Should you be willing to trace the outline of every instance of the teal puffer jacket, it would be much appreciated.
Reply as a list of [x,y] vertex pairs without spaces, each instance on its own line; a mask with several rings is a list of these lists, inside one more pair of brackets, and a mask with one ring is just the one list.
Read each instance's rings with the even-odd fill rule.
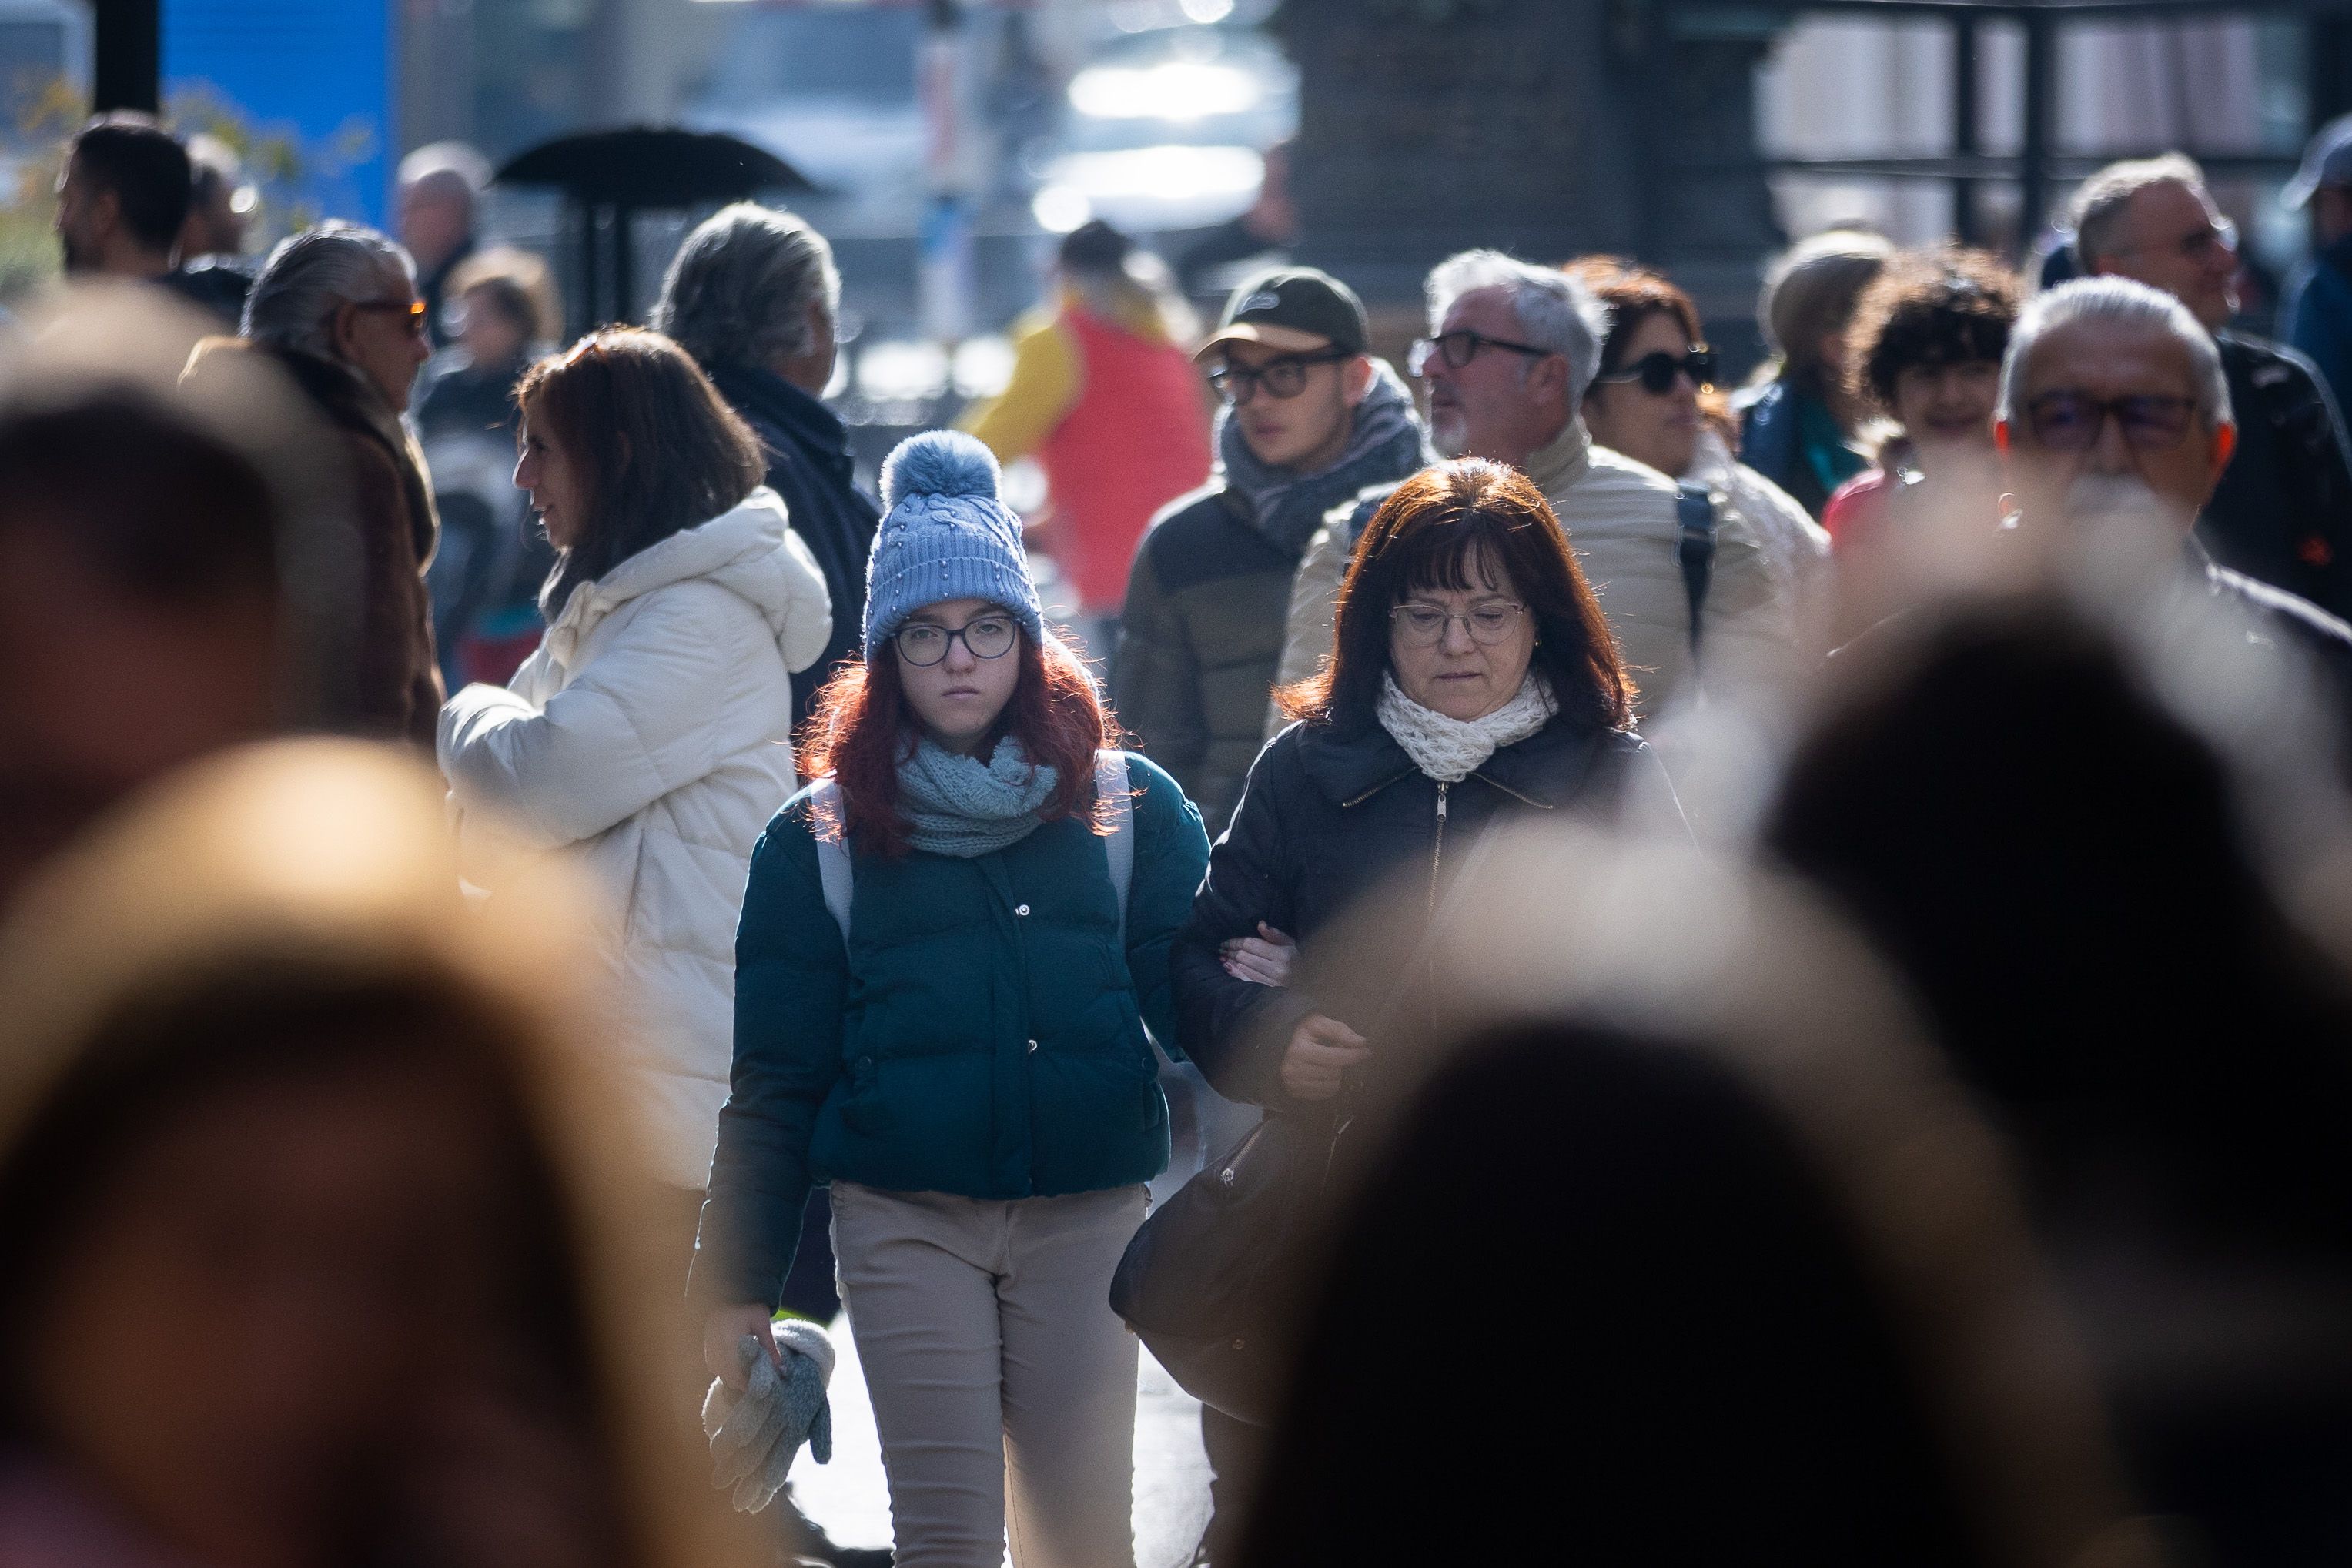
[[1134,850],[1124,953],[1104,841],[1078,821],[1049,822],[1006,850],[965,860],[917,851],[896,862],[854,853],[855,891],[847,944],[824,905],[806,789],[785,804],[754,850],[738,936],[733,1066],[704,1214],[696,1288],[706,1301],[774,1302],[798,1245],[801,1217],[811,1184],[838,1178],[892,1191],[936,1191],[990,1200],[1061,1195],[1145,1182],[1166,1166],[1171,1145],[1147,1030],[1171,1050],[1174,1038],[1170,951],[1204,873],[1209,845],[1199,815],[1165,771],[1129,753]]

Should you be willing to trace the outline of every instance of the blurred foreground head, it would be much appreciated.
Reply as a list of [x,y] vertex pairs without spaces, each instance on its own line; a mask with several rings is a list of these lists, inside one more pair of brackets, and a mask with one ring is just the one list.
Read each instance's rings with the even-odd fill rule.
[[2288,672],[2228,627],[2183,627],[2156,640],[2147,605],[2110,622],[2053,593],[1953,607],[1877,641],[1834,708],[1797,751],[1765,830],[1769,847],[1841,900],[1918,996],[1938,1045],[2021,1142],[2034,1207],[2149,1504],[2188,1517],[2213,1563],[2316,1560],[2352,1536],[2352,1506],[2340,1481],[2352,1452],[2352,1174],[2342,1155],[2352,1121],[2352,977],[2322,942],[2347,915],[2341,812],[2315,746],[2293,744],[2313,724]]
[[[1629,849],[1542,830],[1507,836],[1449,898],[1422,983],[1392,1039],[1395,1093],[1360,1113],[1360,1177],[1337,1205],[1327,1260],[1297,1338],[1304,1350],[1258,1485],[1247,1563],[1286,1565],[1436,1563],[1468,1531],[1492,1563],[1900,1563],[2035,1568],[2145,1563],[2087,1388],[2035,1267],[1996,1145],[1939,1071],[1885,978],[1815,905],[1786,886],[1709,868],[1684,852]],[[1399,1259],[1467,1310],[1458,1322],[1400,1316]]]
[[668,1405],[688,1370],[660,1359],[686,1339],[664,1310],[659,1260],[642,1254],[627,1142],[602,1064],[610,1050],[577,983],[590,960],[568,899],[546,885],[471,908],[461,900],[435,779],[386,754],[352,743],[310,742],[246,750],[184,775],[54,863],[0,939],[0,1557],[12,1564],[183,1562],[233,1568],[383,1563],[640,1565],[736,1563]]
[[30,866],[118,798],[191,758],[302,723],[320,708],[320,681],[349,562],[327,476],[316,471],[295,393],[257,365],[224,379],[215,398],[179,390],[177,369],[204,324],[155,291],[119,284],[72,289],[0,362],[0,903]]

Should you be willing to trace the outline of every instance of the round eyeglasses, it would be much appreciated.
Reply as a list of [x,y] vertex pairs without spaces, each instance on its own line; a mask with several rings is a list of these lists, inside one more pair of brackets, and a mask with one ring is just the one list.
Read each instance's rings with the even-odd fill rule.
[[1444,640],[1452,622],[1459,619],[1474,642],[1490,647],[1508,639],[1527,609],[1523,603],[1486,603],[1458,614],[1435,606],[1417,603],[1396,606],[1391,612],[1392,629],[1406,644],[1418,647],[1434,646]]
[[947,655],[952,643],[961,640],[971,655],[977,660],[992,660],[1007,653],[1018,639],[1019,625],[1008,616],[983,614],[960,628],[947,628],[927,623],[914,623],[902,628],[893,636],[902,661],[919,668],[939,664]]
[[1260,388],[1278,399],[1294,398],[1305,390],[1308,368],[1321,364],[1337,362],[1352,357],[1345,351],[1336,350],[1314,354],[1284,356],[1252,369],[1227,361],[1208,374],[1207,381],[1226,402],[1238,406],[1249,402]]

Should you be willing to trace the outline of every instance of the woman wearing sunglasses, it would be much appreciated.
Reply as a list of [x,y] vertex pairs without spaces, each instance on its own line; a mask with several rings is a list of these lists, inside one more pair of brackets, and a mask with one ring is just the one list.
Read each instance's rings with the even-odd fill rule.
[[551,625],[509,686],[467,685],[441,715],[438,755],[467,835],[506,835],[578,856],[614,896],[624,1017],[680,1266],[693,1233],[730,1061],[733,936],[752,845],[770,815],[794,787],[790,674],[819,656],[831,625],[824,580],[774,494],[760,484],[765,464],[756,441],[681,348],[639,329],[605,329],[533,369],[519,386],[521,457],[515,473],[559,558],[541,600]]
[[1738,424],[1718,388],[1717,356],[1706,343],[1698,309],[1688,295],[1664,276],[1613,257],[1591,256],[1570,263],[1566,270],[1590,287],[1611,309],[1611,329],[1603,343],[1600,372],[1583,402],[1583,415],[1595,442],[1709,494],[1718,537],[1751,539],[1759,546],[1774,594],[1785,603],[1799,627],[1801,646],[1817,648],[1828,609],[1830,538],[1789,493],[1732,455]]
[[1018,1568],[1110,1568],[1133,1563],[1130,1476],[1139,1345],[1107,1304],[1111,1273],[1145,1214],[1145,1185],[1169,1160],[1167,1117],[1150,1037],[1173,1038],[1169,952],[1209,856],[1200,818],[1164,771],[1113,747],[1116,728],[1082,663],[1043,622],[1014,517],[1000,502],[995,461],[969,435],[934,432],[900,445],[882,476],[887,509],[873,548],[863,663],[845,666],[823,693],[809,743],[809,767],[825,777],[784,806],[754,853],[738,941],[733,1092],[723,1113],[695,1276],[713,1375],[740,1380],[739,1344],[764,1332],[795,1250],[810,1184],[831,1182],[836,1269],[877,1416],[901,1568],[976,1568],[1011,1555]]
[[438,524],[422,451],[402,421],[416,374],[431,352],[411,259],[400,246],[373,229],[332,220],[289,237],[271,253],[247,298],[243,339],[213,339],[199,346],[187,375],[197,396],[240,397],[226,361],[247,353],[264,356],[290,377],[336,438],[336,457],[344,470],[357,537],[357,626],[348,630],[349,665],[325,672],[330,722],[337,728],[430,748],[443,696],[424,571],[437,543]]

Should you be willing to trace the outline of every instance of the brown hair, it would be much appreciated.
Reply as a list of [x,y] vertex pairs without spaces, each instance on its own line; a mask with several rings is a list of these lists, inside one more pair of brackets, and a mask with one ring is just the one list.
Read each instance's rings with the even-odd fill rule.
[[1980,361],[2001,362],[2021,304],[2021,284],[2017,273],[1990,252],[1948,246],[1899,253],[1862,294],[1849,329],[1847,357],[1848,389],[1858,400],[1892,414],[1897,380],[1904,369]]
[[[861,850],[887,858],[901,858],[908,849],[909,825],[898,808],[898,768],[911,754],[921,732],[903,696],[896,640],[886,639],[862,662],[845,664],[822,690],[799,741],[801,764],[806,776],[835,775],[845,821],[818,826],[858,834]],[[1054,767],[1059,779],[1037,813],[1045,821],[1083,815],[1097,831],[1108,831],[1108,806],[1094,794],[1096,752],[1119,744],[1118,727],[1102,702],[1093,678],[1065,640],[1050,634],[1043,644],[1023,632],[1017,653],[1022,666],[1017,685],[996,723],[993,737],[1013,736],[1032,765]]]
[[[1602,344],[1598,375],[1608,375],[1622,371],[1625,348],[1640,327],[1653,315],[1668,315],[1695,347],[1707,342],[1701,314],[1689,295],[1664,275],[1617,256],[1595,255],[1571,259],[1561,270],[1584,284],[1610,308],[1611,325]],[[1739,421],[1731,409],[1727,393],[1718,385],[1699,388],[1701,418],[1736,452],[1739,443]]]
[[578,542],[562,553],[543,600],[551,612],[558,611],[572,591],[662,539],[713,518],[738,505],[763,481],[765,461],[756,435],[726,403],[694,361],[670,339],[645,329],[615,327],[590,333],[561,358],[542,361],[525,374],[515,393],[526,423],[551,437],[581,477],[586,493]]
[[1462,591],[1473,586],[1472,559],[1481,555],[1504,574],[1535,619],[1538,639],[1532,665],[1549,679],[1564,718],[1581,726],[1623,728],[1631,725],[1634,692],[1600,607],[1569,548],[1566,533],[1538,489],[1518,471],[1499,463],[1468,457],[1436,465],[1406,480],[1374,514],[1359,543],[1338,599],[1334,657],[1320,674],[1277,694],[1289,716],[1317,722],[1371,715],[1390,661],[1391,612],[1414,588]]
[[499,246],[472,255],[454,268],[444,288],[445,298],[461,298],[478,289],[486,291],[501,312],[521,331],[528,343],[555,340],[562,329],[562,313],[551,271],[542,258],[514,246]]

